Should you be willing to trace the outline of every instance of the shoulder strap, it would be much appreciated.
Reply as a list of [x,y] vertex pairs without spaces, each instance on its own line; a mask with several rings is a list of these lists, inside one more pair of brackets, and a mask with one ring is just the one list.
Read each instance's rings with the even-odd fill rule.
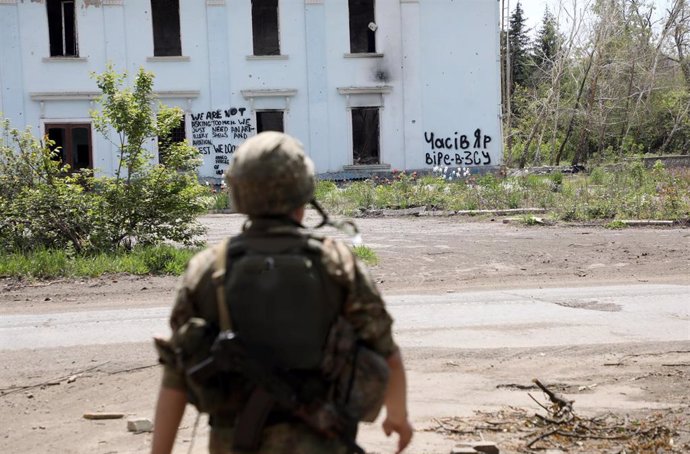
[[228,330],[232,329],[232,324],[227,304],[226,303],[225,278],[227,269],[227,261],[229,252],[230,238],[226,238],[221,243],[215,262],[212,278],[216,291],[216,297],[218,308],[219,319],[221,330]]

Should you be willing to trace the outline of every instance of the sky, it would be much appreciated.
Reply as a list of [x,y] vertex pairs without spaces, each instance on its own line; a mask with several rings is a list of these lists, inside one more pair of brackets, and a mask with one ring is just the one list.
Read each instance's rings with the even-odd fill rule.
[[[532,29],[531,34],[535,34],[539,26],[544,13],[545,8],[548,4],[551,12],[556,12],[560,0],[520,0],[527,22],[528,28]],[[656,14],[658,18],[662,15],[666,8],[670,7],[672,0],[653,0],[657,9]],[[510,11],[512,12],[519,0],[510,0]],[[590,0],[578,0],[577,4],[582,5],[586,4]],[[572,5],[572,0],[563,0],[563,5]]]

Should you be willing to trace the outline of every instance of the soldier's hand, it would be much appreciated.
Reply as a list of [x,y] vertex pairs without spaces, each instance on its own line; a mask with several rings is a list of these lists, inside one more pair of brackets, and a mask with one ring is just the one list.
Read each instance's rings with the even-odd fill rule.
[[398,446],[396,453],[402,452],[409,444],[412,438],[414,429],[406,417],[400,418],[393,418],[389,415],[384,421],[382,425],[384,433],[389,436],[394,432],[399,435]]

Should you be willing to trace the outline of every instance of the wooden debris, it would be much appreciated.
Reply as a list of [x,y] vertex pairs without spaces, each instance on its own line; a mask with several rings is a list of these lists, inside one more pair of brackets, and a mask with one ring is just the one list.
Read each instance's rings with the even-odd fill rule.
[[578,416],[573,409],[574,401],[553,391],[553,385],[548,386],[535,378],[534,382],[549,398],[544,404],[532,397],[546,413],[536,414],[520,408],[508,407],[497,412],[486,412],[476,411],[474,416],[466,417],[439,418],[434,420],[435,425],[428,429],[465,442],[456,446],[470,448],[477,451],[470,440],[483,439],[480,432],[493,430],[493,436],[502,449],[508,452],[534,453],[593,452],[620,453],[689,452],[690,443],[679,445],[674,440],[685,428],[684,411],[669,410],[656,412],[644,418],[638,419],[612,413],[606,413],[591,417]]
[[120,419],[124,417],[124,413],[103,413],[99,412],[97,413],[84,413],[83,418],[90,420],[105,420]]
[[674,221],[668,220],[621,220],[620,222],[625,225],[630,226],[669,226],[674,224]]

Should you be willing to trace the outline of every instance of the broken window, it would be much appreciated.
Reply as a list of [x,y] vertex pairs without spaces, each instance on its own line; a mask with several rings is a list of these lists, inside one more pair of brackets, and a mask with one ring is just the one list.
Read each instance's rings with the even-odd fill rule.
[[78,57],[77,33],[75,9],[75,2],[72,0],[48,0],[46,4],[47,8],[50,49],[50,56],[65,56]]
[[375,36],[374,0],[348,0],[349,8],[350,51],[352,53],[376,53]]
[[362,107],[360,108],[352,108],[353,157],[353,165],[380,164],[379,139],[379,108],[375,107]]
[[164,164],[166,163],[166,153],[169,147],[173,144],[184,142],[186,139],[186,126],[185,119],[186,118],[182,117],[180,124],[176,127],[171,130],[169,135],[165,137],[158,137],[158,143],[159,163]]
[[273,131],[284,132],[283,111],[277,110],[268,110],[264,111],[256,111],[257,126],[256,128],[258,133],[265,131]]
[[154,56],[182,56],[180,29],[179,0],[151,0],[154,49]]
[[278,12],[278,0],[252,0],[252,19],[253,41],[253,54],[258,56],[265,55],[280,55]]
[[93,168],[91,137],[91,126],[87,123],[80,124],[45,124],[46,136],[55,143],[51,147],[52,150],[58,150],[58,159],[63,163],[68,165],[74,170]]

